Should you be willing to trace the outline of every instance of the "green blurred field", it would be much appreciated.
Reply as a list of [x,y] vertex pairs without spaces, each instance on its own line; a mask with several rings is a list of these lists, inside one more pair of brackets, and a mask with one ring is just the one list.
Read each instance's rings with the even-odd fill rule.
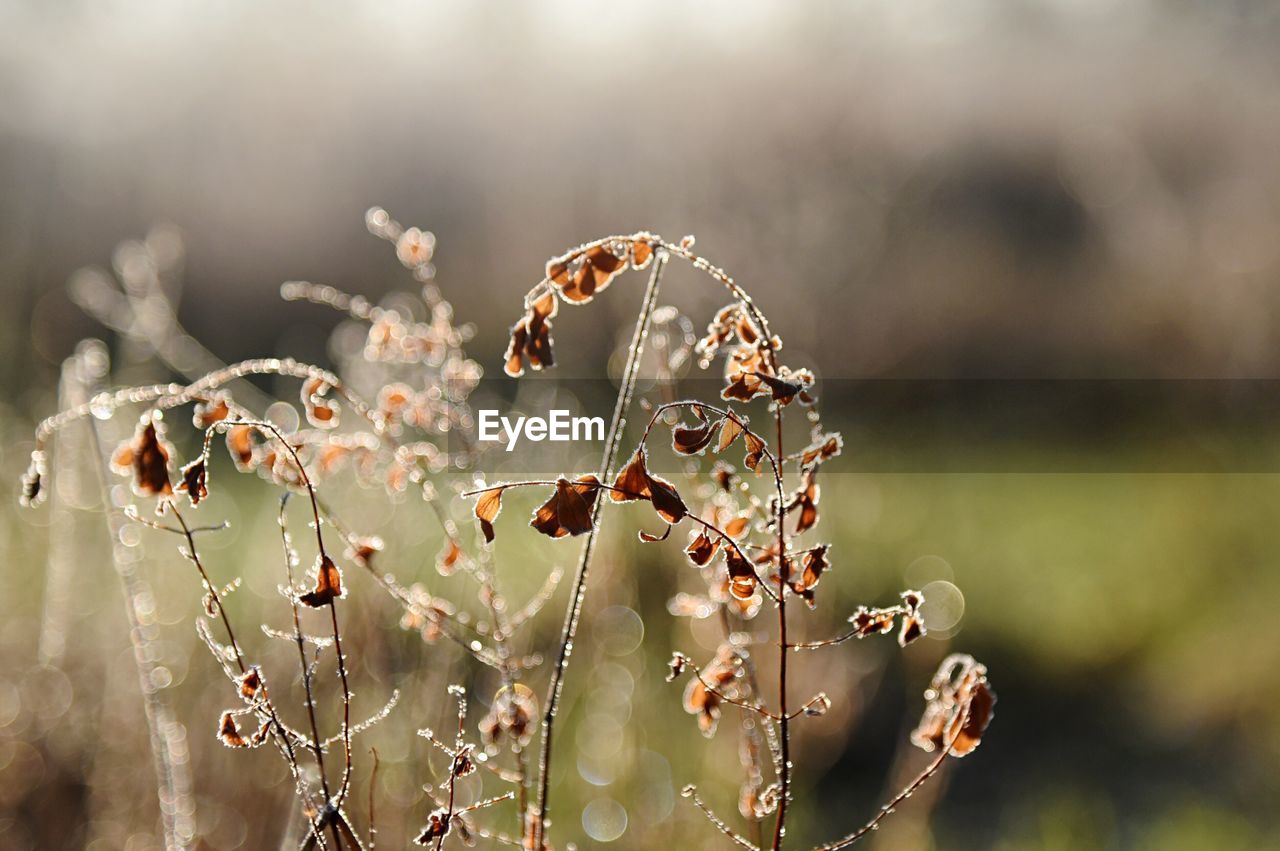
[[[892,777],[924,762],[904,745],[932,665],[953,646],[986,661],[1001,701],[984,747],[943,774],[940,800],[910,801],[876,839],[883,848],[1266,848],[1280,840],[1272,802],[1280,779],[1280,678],[1276,673],[1279,530],[1271,520],[1280,498],[1274,476],[1214,474],[832,474],[824,483],[824,535],[833,540],[835,571],[823,585],[818,612],[800,617],[802,638],[831,635],[857,602],[887,602],[904,586],[949,579],[963,591],[963,620],[953,636],[922,641],[900,657],[890,645],[864,642],[800,659],[794,694],[826,688],[838,705],[828,717],[806,721],[799,739],[798,810],[792,837],[816,842],[853,827],[873,811]],[[5,847],[70,847],[91,837],[142,849],[156,813],[117,581],[103,553],[104,534],[96,511],[60,507],[55,535],[49,509],[4,510],[3,666],[0,670],[0,843]],[[607,796],[624,804],[630,824],[616,847],[651,848],[680,837],[716,838],[677,790],[695,781],[718,809],[732,814],[739,779],[730,713],[708,747],[679,707],[679,688],[662,682],[672,648],[707,654],[708,631],[667,616],[665,602],[675,590],[697,586],[673,542],[643,546],[612,516],[567,694],[568,730],[556,783],[558,835],[586,840],[579,817],[587,803]],[[214,741],[212,724],[229,696],[191,630],[199,600],[190,568],[159,533],[143,532],[141,573],[155,588],[155,615],[175,713],[186,726],[207,847],[273,847],[287,827],[272,815],[288,805],[288,786],[273,754],[229,752]],[[349,567],[352,595],[342,612],[351,625],[358,714],[375,709],[395,685],[404,693],[393,715],[361,742],[379,748],[380,843],[397,844],[428,808],[416,790],[442,767],[412,730],[449,723],[444,684],[461,680],[482,694],[487,682],[448,644],[428,645],[397,627],[398,614],[385,594]],[[215,467],[216,497],[198,511],[203,521],[229,516],[234,530],[207,537],[205,558],[219,579],[245,578],[230,600],[239,623],[284,625],[273,495],[266,485],[233,472]],[[352,522],[393,542],[383,565],[403,580],[419,579],[435,592],[469,600],[464,577],[442,578],[431,568],[440,543],[422,522],[423,507],[410,499],[381,512],[381,493],[342,492]],[[547,563],[570,564],[575,545],[541,540],[519,521],[525,505],[514,497],[499,525],[498,570],[513,601],[536,591]],[[67,639],[56,671],[33,664],[41,630],[52,626]],[[564,590],[540,617],[535,643],[549,644],[558,626]],[[288,650],[254,635],[267,666],[292,671]],[[26,425],[9,414],[3,424],[6,447],[21,446]],[[51,550],[66,572],[50,586],[45,567]],[[25,459],[6,451],[3,474],[14,477]]]

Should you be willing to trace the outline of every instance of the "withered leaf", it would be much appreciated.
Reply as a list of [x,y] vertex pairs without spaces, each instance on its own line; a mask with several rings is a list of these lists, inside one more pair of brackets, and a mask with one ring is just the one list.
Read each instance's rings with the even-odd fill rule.
[[666,525],[664,532],[660,535],[656,535],[643,530],[638,531],[638,536],[641,542],[650,543],[665,541],[669,536],[672,529],[672,525]]
[[747,402],[766,391],[759,379],[749,373],[740,373],[733,377],[721,392],[721,397],[726,400],[734,400]]
[[917,616],[903,616],[901,626],[898,638],[898,643],[900,647],[904,647],[927,634],[922,620]]
[[706,532],[702,530],[688,546],[685,551],[692,562],[698,566],[706,566],[714,556],[720,545],[721,539],[717,537],[713,539]]
[[675,452],[684,455],[693,455],[701,453],[711,442],[720,426],[720,421],[713,423],[705,421],[694,427],[678,424],[672,428],[672,445]]
[[446,538],[445,546],[437,557],[437,570],[444,577],[452,574],[457,563],[464,554],[458,543],[453,537]]
[[643,447],[637,449],[628,463],[618,475],[610,492],[610,496],[613,501],[622,502],[644,499],[648,499],[662,518],[669,524],[678,523],[688,512],[687,508],[672,484],[648,473]]
[[911,742],[926,751],[932,751],[950,744],[950,755],[960,757],[972,752],[977,746],[992,718],[996,697],[987,680],[985,667],[966,654],[956,653],[942,661],[925,694],[927,703],[920,722],[911,735]]
[[200,501],[207,497],[207,468],[205,456],[201,455],[183,467],[181,473],[181,480],[176,488],[177,491],[186,493],[193,507],[198,505]]
[[813,527],[818,521],[818,503],[820,496],[820,489],[816,482],[816,467],[806,469],[801,487],[795,496],[795,505],[800,509],[796,525],[796,534],[802,533]]
[[790,583],[791,589],[798,595],[802,597],[811,609],[815,606],[814,590],[822,575],[829,566],[826,555],[829,546],[825,544],[812,549],[804,555],[801,561],[800,575]]
[[660,478],[649,475],[648,480],[648,489],[650,493],[650,500],[657,513],[669,524],[677,523],[687,515],[688,510],[675,488],[672,484]]
[[505,488],[499,487],[480,494],[475,505],[474,512],[486,540],[489,544],[494,540],[495,534],[493,522],[501,511],[501,499]]
[[735,416],[724,417],[716,452],[722,452],[730,446],[744,430],[743,426]]
[[504,372],[511,377],[518,377],[524,374],[524,353],[528,338],[527,317],[521,319],[511,328],[509,345],[504,356],[505,361]]
[[551,336],[552,324],[549,320],[557,314],[559,301],[551,290],[530,305],[525,321],[527,337],[524,347],[533,369],[540,370],[554,365],[554,359]]
[[746,444],[747,450],[744,460],[745,466],[754,471],[757,471],[765,452],[765,444],[762,439],[750,432],[744,432],[744,440]]
[[758,373],[757,376],[769,389],[772,399],[780,405],[787,406],[803,388],[801,384],[788,381],[763,373]]
[[733,468],[722,461],[717,461],[713,466],[711,472],[711,477],[715,482],[718,488],[726,492],[730,491],[735,477]]
[[984,676],[971,687],[968,715],[951,749],[952,756],[963,756],[973,751],[979,744],[994,714],[993,710],[997,697]]
[[559,288],[563,298],[572,303],[580,304],[590,301],[597,292],[603,291],[618,273],[624,269],[626,261],[615,253],[610,245],[601,245],[588,249],[576,258],[576,270],[571,265],[573,259],[552,261],[547,268],[547,278]]
[[317,556],[316,575],[316,584],[313,590],[299,596],[298,601],[309,607],[318,608],[331,604],[343,596],[343,591],[341,575],[337,565],[326,555]]
[[256,666],[252,666],[239,678],[240,689],[241,695],[245,698],[251,700],[255,698],[262,684],[261,675],[259,670]]
[[926,629],[919,610],[924,601],[924,596],[920,591],[908,590],[901,594],[904,612],[898,639],[899,646],[904,647],[926,634]]
[[739,600],[746,600],[754,594],[758,583],[758,578],[751,563],[739,553],[736,547],[726,547],[724,551],[729,580],[729,588],[731,595]]
[[247,425],[235,425],[227,430],[225,438],[228,450],[238,470],[246,472],[253,468],[255,459],[254,446],[254,428]]
[[193,425],[200,429],[206,429],[230,416],[229,396],[223,392],[219,392],[206,399],[202,399],[195,404],[193,410]]
[[240,731],[233,712],[226,711],[220,716],[218,727],[218,737],[225,746],[233,748],[245,748],[249,746]]
[[618,475],[610,492],[610,498],[616,502],[623,502],[650,498],[649,477],[645,463],[645,456],[643,448],[638,448],[628,463]]
[[683,673],[687,666],[689,660],[683,653],[675,652],[668,664],[669,671],[665,681],[669,683],[674,681]]
[[807,466],[825,461],[834,456],[839,454],[842,448],[842,437],[837,433],[823,435],[801,453],[801,466]]
[[749,521],[747,517],[735,517],[727,523],[724,530],[727,535],[733,538],[738,538],[745,532],[749,525]]
[[855,627],[859,638],[886,633],[893,629],[897,609],[889,609],[869,608],[865,606],[860,606],[848,620]]
[[697,426],[676,425],[671,431],[671,448],[684,456],[695,456],[707,447],[719,428],[719,422],[705,422]]
[[428,814],[428,821],[414,842],[419,845],[426,846],[441,840],[449,834],[451,826],[452,816],[448,809],[437,809]]
[[630,251],[633,268],[641,270],[647,267],[653,258],[654,252],[652,245],[645,239],[639,238],[632,241],[630,247]]
[[131,440],[122,444],[112,456],[111,465],[114,470],[123,475],[133,475],[133,490],[140,496],[156,496],[172,494],[173,490],[169,477],[168,462],[173,450],[162,437],[154,417],[145,415]]
[[333,401],[325,395],[332,389],[330,384],[320,377],[310,377],[303,383],[300,393],[301,400],[307,420],[315,427],[328,429],[336,427],[338,423],[339,406]]
[[592,528],[592,510],[599,491],[597,478],[591,474],[571,482],[563,478],[557,480],[555,491],[549,499],[534,512],[530,525],[542,533],[554,538],[584,534]]

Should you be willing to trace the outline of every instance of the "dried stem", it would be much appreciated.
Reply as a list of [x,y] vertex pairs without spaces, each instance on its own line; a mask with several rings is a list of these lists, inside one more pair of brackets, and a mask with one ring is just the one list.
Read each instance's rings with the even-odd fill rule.
[[[779,777],[779,791],[778,810],[772,847],[776,851],[781,848],[785,832],[785,819],[790,791],[790,779],[791,771],[787,693],[788,644],[786,606],[789,565],[786,552],[787,540],[784,524],[786,511],[781,470],[775,465],[775,479],[777,488],[776,521],[778,541],[778,565],[780,581],[777,600],[779,631],[778,718],[781,753],[781,773]],[[781,406],[775,406],[776,441],[775,452],[778,458],[784,457],[783,444],[783,415]]]
[[158,783],[158,793],[166,846],[169,851],[188,848],[194,837],[195,804],[190,795],[191,783],[186,764],[178,755],[179,732],[185,736],[181,726],[173,717],[167,702],[157,688],[153,677],[155,656],[150,637],[152,631],[138,612],[137,602],[152,595],[148,584],[136,571],[129,557],[122,552],[120,532],[124,522],[124,514],[113,505],[110,495],[109,474],[96,420],[90,419],[89,424],[92,451],[96,464],[111,543],[112,562],[121,584],[144,708]]
[[876,814],[860,828],[840,839],[827,844],[816,846],[812,851],[836,851],[851,846],[878,828],[881,821],[893,813],[899,805],[913,794],[941,769],[942,765],[951,754],[952,748],[962,734],[970,713],[970,706],[965,706],[961,717],[955,725],[955,732],[940,750],[939,754],[909,783],[892,798],[882,806]]
[[[543,849],[548,803],[554,725],[569,659],[580,620],[591,559],[599,530],[600,516],[600,499],[592,505],[592,529],[588,532],[579,559],[567,608],[556,660],[548,687],[541,729],[542,734],[537,795],[537,818],[534,825],[533,848]],[[606,482],[613,479],[628,409],[633,398],[640,361],[668,256],[664,250],[655,257],[638,315],[599,470],[599,479]]]

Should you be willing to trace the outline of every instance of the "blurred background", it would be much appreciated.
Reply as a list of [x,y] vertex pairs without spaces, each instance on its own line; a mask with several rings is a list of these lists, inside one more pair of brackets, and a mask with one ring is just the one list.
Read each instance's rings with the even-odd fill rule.
[[[1280,526],[1279,443],[1270,432],[1280,299],[1280,8],[1265,2],[898,0],[892,3],[508,4],[0,3],[0,472],[16,493],[37,420],[57,410],[64,362],[87,337],[100,384],[169,379],[172,369],[83,310],[85,282],[125,272],[144,238],[187,332],[222,362],[269,354],[333,364],[341,316],[279,299],[281,281],[311,279],[380,301],[418,286],[362,221],[372,204],[436,234],[435,283],[475,334],[466,349],[508,397],[499,371],[508,328],[546,258],[593,237],[648,228],[674,240],[685,234],[752,293],[786,342],[787,362],[817,371],[829,417],[846,430],[846,455],[824,471],[823,533],[840,557],[802,636],[830,635],[858,603],[888,604],[904,586],[933,586],[947,603],[930,638],[906,650],[862,641],[799,666],[796,695],[826,688],[837,708],[800,733],[793,846],[825,840],[856,827],[927,758],[905,745],[932,667],[953,648],[986,662],[1001,702],[985,744],[886,822],[875,848],[1271,848],[1280,846]],[[51,504],[34,512],[0,509],[0,848],[158,848],[159,818],[137,677],[140,662],[173,716],[167,731],[187,762],[201,848],[276,848],[289,833],[290,781],[271,753],[233,754],[213,739],[215,715],[231,696],[192,629],[201,593],[170,540],[134,526],[106,528],[88,435],[75,436]],[[585,847],[711,847],[719,838],[678,790],[695,781],[713,807],[734,820],[741,772],[730,724],[707,746],[663,677],[672,648],[710,655],[715,638],[666,612],[668,598],[697,584],[673,546],[641,546],[619,522],[608,537],[567,690],[553,837]],[[367,739],[381,754],[379,844],[401,845],[430,808],[420,785],[438,781],[444,763],[413,730],[449,727],[448,681],[494,690],[457,650],[401,630],[393,602],[352,580],[357,715],[373,711],[399,686],[402,703]],[[228,493],[205,510],[234,524],[206,544],[219,582],[241,576],[238,617],[282,626],[274,489],[219,468]],[[557,318],[558,380],[577,378],[582,406],[606,413],[607,365],[629,333],[640,277],[629,276],[590,306]],[[473,603],[463,577],[439,577],[421,502],[351,491],[351,516],[389,541],[398,578]],[[510,597],[523,601],[577,547],[531,539],[515,502],[495,555]],[[724,297],[705,279],[674,265],[663,296],[701,328]],[[1029,383],[1034,404],[1103,385],[1057,417],[1024,426],[1000,389]],[[950,405],[878,420],[875,403],[918,385],[957,388]],[[565,599],[563,587],[534,625],[530,648],[553,644]],[[1109,418],[1126,385],[1161,402]],[[545,463],[586,470],[596,449]],[[116,441],[132,428],[127,414],[101,428]],[[143,623],[128,624],[121,588]]]

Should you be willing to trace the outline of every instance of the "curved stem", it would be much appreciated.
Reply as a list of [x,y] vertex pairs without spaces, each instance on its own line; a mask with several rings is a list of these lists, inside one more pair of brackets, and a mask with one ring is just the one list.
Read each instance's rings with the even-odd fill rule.
[[[592,528],[587,534],[578,563],[562,630],[558,653],[548,688],[543,719],[537,795],[537,817],[534,823],[534,849],[543,849],[549,790],[554,724],[569,659],[581,616],[590,564],[600,525],[600,500],[596,500],[592,508]],[[667,252],[660,252],[653,262],[653,266],[641,303],[600,467],[599,477],[603,482],[614,478],[618,452],[626,420],[626,414],[633,397],[640,361],[668,256]]]

